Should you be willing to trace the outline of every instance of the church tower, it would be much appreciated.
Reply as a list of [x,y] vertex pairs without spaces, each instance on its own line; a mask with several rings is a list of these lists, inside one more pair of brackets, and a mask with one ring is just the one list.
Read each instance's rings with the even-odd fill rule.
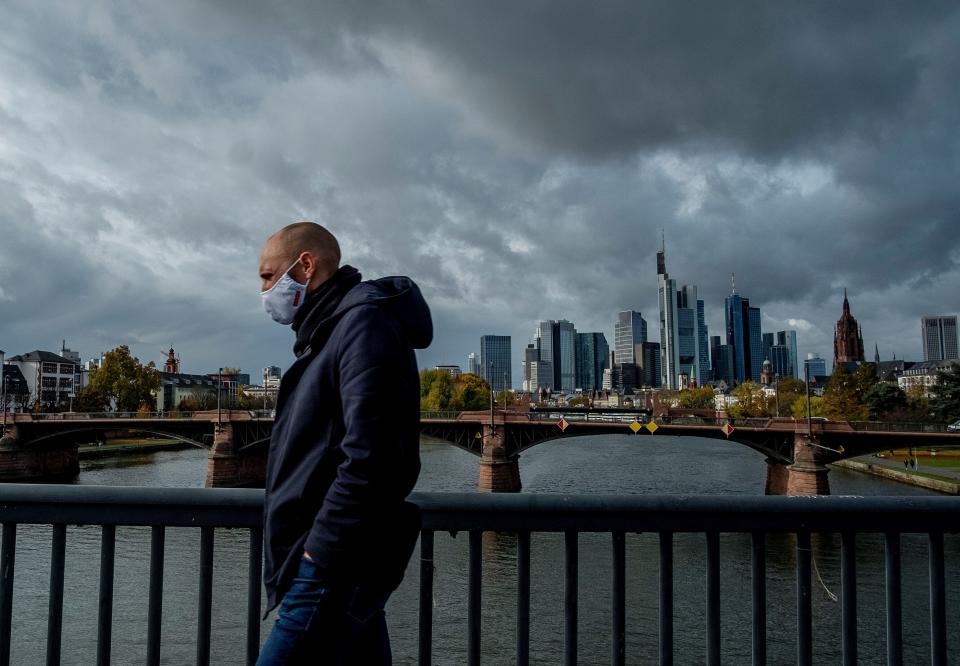
[[844,290],[843,311],[841,316],[836,325],[834,340],[834,357],[833,362],[835,368],[840,363],[862,362],[865,360],[862,336],[857,320],[851,315],[846,290]]

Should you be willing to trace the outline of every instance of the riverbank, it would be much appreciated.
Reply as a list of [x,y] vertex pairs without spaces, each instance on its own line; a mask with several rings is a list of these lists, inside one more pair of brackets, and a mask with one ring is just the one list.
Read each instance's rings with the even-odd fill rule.
[[100,445],[96,444],[78,445],[78,452],[80,459],[95,459],[113,456],[161,451],[171,451],[195,448],[192,444],[175,440],[159,439],[116,439]]
[[905,471],[891,467],[887,464],[876,462],[865,462],[861,460],[843,460],[832,463],[832,466],[853,470],[906,484],[915,486],[947,494],[960,495],[960,482],[956,478],[915,471]]

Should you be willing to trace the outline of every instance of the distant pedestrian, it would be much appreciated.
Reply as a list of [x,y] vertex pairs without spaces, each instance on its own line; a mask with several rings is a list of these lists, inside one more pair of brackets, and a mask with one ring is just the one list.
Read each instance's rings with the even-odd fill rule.
[[393,277],[363,282],[357,269],[340,265],[340,247],[332,234],[320,225],[304,221],[281,229],[267,240],[260,259],[263,305],[275,322],[293,325],[296,360],[281,379],[270,446],[265,487],[265,582],[268,609],[280,606],[276,622],[257,664],[389,664],[392,658],[383,607],[389,596],[399,584],[419,534],[420,519],[417,507],[405,501],[419,475],[419,376],[414,348],[425,348],[432,340],[432,324],[429,310],[416,285],[407,277]]

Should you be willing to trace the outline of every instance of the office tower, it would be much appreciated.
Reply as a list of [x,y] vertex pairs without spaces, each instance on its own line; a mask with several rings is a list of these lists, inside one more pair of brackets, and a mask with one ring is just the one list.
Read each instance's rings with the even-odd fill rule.
[[716,372],[720,374],[716,375],[717,381],[723,381],[727,386],[731,387],[735,385],[735,359],[734,346],[727,344],[718,346],[718,358],[716,368]]
[[775,337],[773,333],[762,333],[761,340],[762,351],[761,355],[764,360],[769,359],[770,353],[770,349],[775,343]]
[[618,312],[618,318],[615,324],[615,363],[635,363],[634,351],[635,345],[647,341],[647,323],[640,312],[629,310]]
[[719,380],[720,376],[718,369],[718,365],[721,342],[720,336],[709,336],[710,346],[711,376],[713,381]]
[[665,267],[665,243],[663,243],[661,251],[657,253],[658,283],[658,300],[660,324],[660,340],[662,361],[661,366],[661,385],[671,389],[676,389],[680,361],[677,347],[678,329],[676,306],[677,302],[676,281],[670,278]]
[[602,389],[603,371],[606,366],[609,353],[609,346],[603,333],[599,332],[576,333],[577,348],[576,353],[577,368],[576,387],[586,392]]
[[774,375],[782,378],[792,375],[792,369],[790,363],[789,350],[785,345],[775,344],[770,347],[767,358],[771,364],[771,369]]
[[539,358],[541,362],[551,363],[553,372],[553,389],[571,392],[576,389],[576,331],[574,325],[566,320],[546,320],[539,322],[535,337],[535,344],[539,352]]
[[815,353],[808,353],[804,365],[809,371],[809,377],[812,378],[816,376],[827,376],[825,360]]
[[790,369],[788,374],[798,378],[802,378],[802,370],[798,359],[797,344],[797,333],[793,330],[781,331],[776,333],[776,344],[785,346],[788,351],[790,362]]
[[635,354],[637,359],[637,374],[636,381],[638,386],[642,387],[659,388],[661,385],[661,376],[662,372],[661,363],[661,352],[659,343],[653,342],[644,342],[638,345],[638,352]]
[[738,384],[747,380],[759,381],[763,360],[762,356],[761,315],[759,308],[751,307],[748,298],[744,298],[736,293],[734,282],[731,295],[725,299],[725,320],[727,344],[732,347],[734,372],[733,379]]
[[480,337],[480,361],[482,376],[494,391],[501,391],[511,386],[511,336],[493,335],[485,335]]
[[[660,320],[661,376],[662,385],[671,389],[680,388],[680,375],[688,377],[695,375],[703,382],[710,376],[710,366],[708,352],[708,333],[704,315],[703,301],[697,298],[697,286],[685,285],[678,290],[676,280],[670,278],[665,266],[665,244],[657,255],[658,281],[658,300]],[[697,371],[692,370],[696,365]]]
[[747,349],[749,349],[750,365],[749,375],[752,380],[756,382],[760,381],[760,375],[764,358],[763,357],[761,326],[761,318],[760,309],[756,307],[749,307],[747,311],[749,330],[749,338],[747,342]]
[[524,357],[523,370],[524,374],[522,390],[535,394],[543,392],[553,392],[553,366],[551,362],[540,361],[539,354],[536,344],[532,343],[527,345],[524,351]]
[[842,363],[864,362],[864,353],[862,335],[858,322],[851,314],[846,291],[845,289],[842,314],[836,325],[834,340],[834,351],[833,368]]
[[958,347],[957,316],[926,316],[922,318],[923,354],[924,361],[938,361],[958,359]]
[[676,294],[677,300],[676,317],[677,325],[676,350],[677,348],[678,375],[685,375],[689,378],[696,376],[699,382],[707,382],[710,374],[707,327],[705,322],[703,301],[697,298],[697,286],[684,285]]
[[709,351],[709,341],[708,328],[705,319],[704,304],[703,300],[696,300],[697,324],[698,379],[701,387],[713,380]]
[[467,362],[468,373],[473,374],[478,376],[482,376],[480,368],[480,364],[478,355],[474,352],[468,353]]

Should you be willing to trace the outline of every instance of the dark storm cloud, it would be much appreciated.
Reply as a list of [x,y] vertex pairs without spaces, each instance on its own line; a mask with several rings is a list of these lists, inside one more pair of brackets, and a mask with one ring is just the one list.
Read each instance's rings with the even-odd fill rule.
[[260,242],[276,228],[299,217],[321,220],[342,240],[345,258],[367,274],[408,273],[417,279],[434,308],[438,337],[421,362],[462,362],[483,332],[511,333],[516,356],[540,317],[569,318],[582,330],[610,330],[617,309],[641,309],[657,336],[655,254],[665,233],[671,276],[699,285],[713,334],[722,334],[722,300],[736,271],[738,289],[765,310],[765,328],[797,327],[802,349],[828,355],[842,290],[846,285],[867,337],[901,356],[919,355],[918,316],[957,310],[960,196],[955,188],[960,167],[960,13],[952,3],[410,3],[43,3],[12,3],[0,30],[0,345],[24,351],[75,331],[86,357],[129,339],[150,359],[155,349],[175,343],[200,371],[222,365],[285,365],[286,333],[259,313],[255,272]]

